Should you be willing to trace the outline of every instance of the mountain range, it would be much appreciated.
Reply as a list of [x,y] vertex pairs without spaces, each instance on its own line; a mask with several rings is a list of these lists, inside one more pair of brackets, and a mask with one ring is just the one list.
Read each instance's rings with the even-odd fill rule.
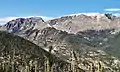
[[[120,43],[119,45],[120,39],[120,18],[111,14],[101,14],[93,15],[81,14],[79,15],[75,15],[65,16],[47,21],[45,21],[41,18],[36,17],[26,18],[19,18],[8,22],[4,25],[0,26],[0,31],[7,32],[13,35],[18,36],[23,39],[27,41],[29,41],[40,47],[43,51],[49,52],[50,48],[51,50],[50,54],[53,55],[55,55],[53,56],[59,58],[64,62],[65,62],[69,64],[74,64],[72,55],[74,54],[77,67],[78,67],[82,70],[81,71],[87,72],[97,72],[99,69],[99,65],[101,66],[102,70],[102,72],[120,72],[120,54],[119,56],[120,50]],[[26,45],[26,48],[25,49],[29,50],[27,45],[29,45],[29,44],[24,43],[20,44],[17,40],[16,41],[12,41],[20,45],[17,46],[25,45],[24,44]],[[40,50],[35,49],[35,51],[39,51]],[[34,49],[29,51],[33,51],[34,54]],[[12,39],[16,39],[16,38],[12,37]],[[38,54],[42,52],[37,52],[37,54]],[[1,39],[2,39],[5,37],[3,36]],[[2,33],[0,37],[3,35]],[[10,44],[13,45],[14,47],[14,44]],[[33,53],[28,53],[31,54]],[[44,55],[39,55],[42,56]],[[94,67],[94,71],[93,70]]]

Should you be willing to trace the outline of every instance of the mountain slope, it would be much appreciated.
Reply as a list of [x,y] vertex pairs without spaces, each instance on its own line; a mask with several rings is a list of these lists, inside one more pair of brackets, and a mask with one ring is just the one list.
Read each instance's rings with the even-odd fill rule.
[[[119,72],[120,65],[119,67],[120,62],[118,58],[113,56],[113,51],[107,50],[105,51],[106,48],[103,46],[97,46],[99,45],[91,46],[92,45],[95,43],[91,41],[91,42],[87,41],[85,37],[84,39],[84,35],[83,33],[83,37],[78,36],[80,35],[69,34],[66,32],[64,32],[57,30],[54,28],[48,27],[50,28],[46,28],[41,31],[41,35],[39,35],[39,37],[35,40],[37,41],[34,41],[36,44],[40,46],[44,49],[48,51],[51,46],[52,48],[51,54],[52,53],[57,56],[61,58],[66,60],[66,61],[71,63],[72,54],[72,50],[74,50],[75,54],[77,57],[78,66],[82,69],[86,71],[86,72],[90,70],[92,64],[94,64],[96,69],[95,69],[97,72],[98,63],[101,62],[102,66],[103,67],[105,72],[108,71],[106,72],[112,71]],[[108,51],[110,51],[110,54],[108,54]],[[86,33],[86,35],[90,35],[88,34]],[[27,38],[30,40],[28,36]],[[98,31],[97,33],[99,33]],[[94,43],[92,44],[90,43]]]
[[[45,58],[49,58],[50,68],[53,63],[54,66],[52,67],[56,69],[54,69],[53,68],[54,72],[65,72],[63,71],[68,70],[68,65],[70,65],[70,64],[64,61],[59,58],[56,57],[48,52],[47,52],[41,48],[27,40],[26,40],[23,38],[13,35],[12,34],[0,31],[0,72],[5,72],[3,71],[10,72],[8,71],[13,72],[23,72],[27,70],[29,72],[33,72],[37,71],[35,72],[41,71],[39,72],[44,72],[45,68],[45,64],[44,64],[46,60]],[[52,68],[50,69],[52,70]],[[82,70],[81,72],[83,72]]]

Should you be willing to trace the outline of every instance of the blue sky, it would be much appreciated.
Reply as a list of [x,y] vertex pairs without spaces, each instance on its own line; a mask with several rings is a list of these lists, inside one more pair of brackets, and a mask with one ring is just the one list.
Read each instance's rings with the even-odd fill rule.
[[120,0],[1,0],[0,3],[0,18],[13,17],[18,17],[35,16],[41,16],[52,17],[56,17],[64,15],[74,14],[75,13],[79,13],[84,12],[82,13],[91,12],[98,12],[102,13],[107,12],[119,13],[120,11]]

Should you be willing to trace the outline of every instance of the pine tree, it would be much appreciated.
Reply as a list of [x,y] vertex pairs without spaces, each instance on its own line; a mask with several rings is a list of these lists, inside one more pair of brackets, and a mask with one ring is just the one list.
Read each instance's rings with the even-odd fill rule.
[[100,61],[98,64],[98,72],[102,72],[102,66]]

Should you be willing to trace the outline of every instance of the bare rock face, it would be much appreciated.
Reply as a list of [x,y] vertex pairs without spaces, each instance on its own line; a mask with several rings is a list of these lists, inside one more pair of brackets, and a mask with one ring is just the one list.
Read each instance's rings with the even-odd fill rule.
[[27,19],[23,18],[19,18],[15,20],[10,21],[8,22],[4,25],[2,27],[6,28],[9,32],[13,33],[17,33],[28,29],[33,29],[34,27],[37,28],[38,27],[39,28],[38,25],[38,24],[42,24],[40,25],[39,26],[43,26],[42,25],[44,22],[45,21],[41,18],[36,18],[32,17],[30,18],[25,18]]

